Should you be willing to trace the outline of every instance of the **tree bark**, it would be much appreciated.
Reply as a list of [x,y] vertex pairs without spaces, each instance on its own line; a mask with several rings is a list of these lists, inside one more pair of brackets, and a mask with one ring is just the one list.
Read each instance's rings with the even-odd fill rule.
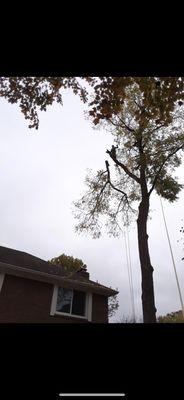
[[141,202],[139,206],[139,210],[137,222],[138,234],[138,242],[140,262],[141,266],[142,278],[142,299],[143,315],[143,319],[144,323],[156,323],[156,312],[154,296],[153,273],[153,268],[151,264],[149,253],[148,241],[147,226],[147,221],[149,209],[149,195],[147,194],[142,197]]

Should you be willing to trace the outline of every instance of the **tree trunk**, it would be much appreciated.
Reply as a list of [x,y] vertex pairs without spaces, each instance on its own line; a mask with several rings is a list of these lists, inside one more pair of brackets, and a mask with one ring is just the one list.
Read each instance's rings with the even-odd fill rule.
[[138,242],[140,262],[141,266],[142,278],[142,299],[143,315],[143,319],[144,323],[156,323],[156,312],[154,296],[153,273],[153,268],[151,264],[149,253],[148,242],[147,225],[147,221],[149,209],[149,195],[143,197],[141,202],[139,206],[139,212],[137,221],[138,233]]

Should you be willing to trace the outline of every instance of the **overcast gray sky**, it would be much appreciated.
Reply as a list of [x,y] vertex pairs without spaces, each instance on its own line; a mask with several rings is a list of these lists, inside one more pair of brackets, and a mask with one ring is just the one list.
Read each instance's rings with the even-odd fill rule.
[[[115,322],[120,320],[122,316],[131,316],[130,294],[123,237],[118,238],[110,238],[105,234],[99,239],[93,239],[89,236],[79,236],[74,231],[75,221],[72,212],[72,202],[78,199],[85,190],[84,181],[88,168],[95,170],[104,168],[104,161],[107,157],[105,152],[113,142],[111,135],[103,130],[94,130],[90,122],[84,118],[84,108],[79,99],[70,92],[66,92],[63,97],[65,106],[54,105],[45,112],[40,113],[40,125],[38,130],[30,130],[17,105],[10,105],[5,99],[0,99],[1,136],[0,151],[0,206],[1,214],[0,245],[28,252],[46,260],[64,253],[81,259],[87,264],[91,279],[97,280],[101,283],[118,289],[120,306],[116,316],[110,321]],[[151,203],[151,218],[149,222],[149,239],[151,259],[154,270],[155,294],[157,311],[157,315],[181,309],[178,292],[163,221],[159,199],[154,194]],[[182,192],[178,201],[173,204],[163,201],[166,217],[182,291],[184,295],[184,262],[180,260],[184,254],[182,250],[182,242],[177,242],[180,237],[179,230],[182,224],[184,192]],[[141,282],[137,243],[136,222],[130,228],[130,240],[136,315],[138,319],[142,315],[141,298]],[[180,182],[184,183],[182,167],[178,171]]]

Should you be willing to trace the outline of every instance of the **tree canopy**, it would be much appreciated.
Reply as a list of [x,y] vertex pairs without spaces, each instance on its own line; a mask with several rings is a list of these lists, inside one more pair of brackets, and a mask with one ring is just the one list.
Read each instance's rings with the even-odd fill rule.
[[[62,90],[70,88],[76,94],[78,94],[83,102],[87,102],[89,107],[89,114],[92,118],[94,124],[98,124],[102,120],[108,120],[119,113],[127,95],[125,90],[134,83],[139,87],[142,97],[142,110],[138,109],[134,116],[140,120],[148,121],[152,117],[159,124],[163,122],[169,124],[172,119],[171,114],[177,101],[180,106],[184,99],[184,77],[113,77],[109,76],[103,77],[85,77],[0,77],[0,96],[4,97],[12,104],[17,103],[25,117],[30,122],[29,127],[38,129],[39,124],[38,111],[42,110],[46,111],[47,107],[55,102],[62,104]],[[88,84],[92,89],[92,96],[87,89]],[[144,117],[142,112],[144,109]]]
[[184,81],[183,77],[102,77],[89,83],[94,87],[94,97],[90,105],[91,108],[90,113],[92,115],[94,123],[98,124],[100,120],[109,120],[113,116],[119,114],[121,111],[122,106],[127,97],[127,87],[130,87],[135,84],[138,87],[141,94],[141,107],[136,110],[134,117],[140,124],[149,122],[150,119],[154,119],[159,124],[163,122],[168,125],[172,120],[171,114],[174,109],[177,101],[180,106],[184,98]]
[[60,255],[49,260],[50,263],[56,265],[60,265],[67,271],[74,272],[82,268],[86,269],[87,268],[86,266],[81,259],[75,258],[72,256],[65,255],[64,253]]
[[121,232],[118,226],[118,215],[124,216],[123,222],[128,224],[127,213],[131,219],[131,213],[137,216],[138,204],[141,200],[143,179],[143,172],[144,176],[148,195],[149,197],[154,189],[159,195],[171,202],[175,201],[178,197],[179,192],[183,187],[173,174],[176,168],[181,165],[182,159],[182,152],[184,148],[184,106],[176,106],[170,115],[172,119],[169,123],[167,119],[158,123],[158,115],[147,118],[148,110],[144,117],[145,109],[142,110],[143,105],[142,94],[138,86],[134,81],[133,85],[126,89],[126,99],[121,107],[121,112],[109,120],[104,126],[111,130],[114,141],[111,149],[106,151],[112,164],[105,160],[105,168],[100,170],[95,175],[91,170],[86,179],[87,191],[79,201],[75,202],[76,210],[76,217],[79,221],[76,227],[77,232],[86,232],[91,233],[93,237],[99,237],[101,233],[101,226],[102,216],[107,216],[107,221],[106,225],[109,233],[115,235]]
[[8,100],[9,103],[13,104],[17,103],[19,105],[20,109],[24,116],[29,122],[29,128],[34,128],[38,129],[39,125],[38,111],[46,111],[49,106],[56,102],[62,105],[62,90],[70,88],[76,94],[78,94],[83,102],[87,102],[87,93],[84,87],[83,88],[78,79],[74,77],[0,77],[0,96]]
[[178,312],[173,312],[169,313],[164,316],[159,316],[158,319],[158,323],[184,323],[184,319],[182,313],[182,311],[176,311]]

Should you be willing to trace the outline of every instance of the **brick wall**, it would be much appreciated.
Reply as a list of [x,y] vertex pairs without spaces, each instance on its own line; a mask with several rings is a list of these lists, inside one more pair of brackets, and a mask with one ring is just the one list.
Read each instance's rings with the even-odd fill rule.
[[93,301],[92,316],[92,320],[93,322],[102,323],[107,323],[108,321],[108,297],[96,294],[94,295],[93,296]]
[[[48,283],[41,282],[23,278],[16,277],[11,275],[5,275],[4,281],[0,295],[0,323],[74,323],[84,323],[89,321],[75,318],[60,316],[50,316],[50,312],[53,290],[53,285]],[[92,322],[107,322],[107,297],[101,296],[95,294],[93,297]]]

